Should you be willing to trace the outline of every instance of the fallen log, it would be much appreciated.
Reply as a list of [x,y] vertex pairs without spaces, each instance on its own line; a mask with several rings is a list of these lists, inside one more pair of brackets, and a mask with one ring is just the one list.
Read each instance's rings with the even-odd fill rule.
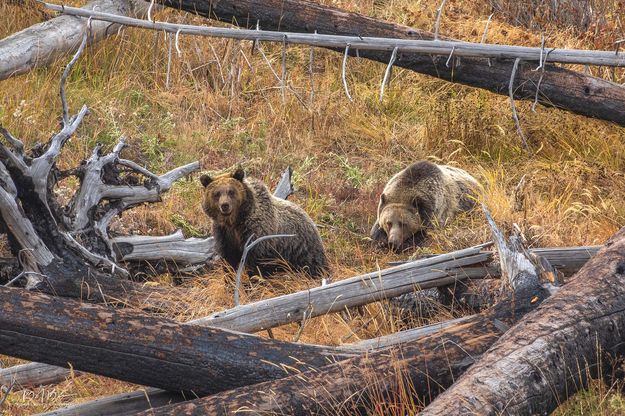
[[[444,254],[437,257],[411,263],[398,268],[388,269],[351,278],[333,284],[244,305],[217,314],[187,322],[191,325],[201,325],[245,332],[253,332],[322,315],[323,307],[328,313],[340,311],[349,306],[358,306],[385,299],[391,296],[415,290],[416,285],[428,287],[438,287],[469,277],[486,277],[489,267],[479,267],[457,268],[461,264],[481,263],[490,257],[491,253],[479,253],[483,245],[472,248]],[[408,331],[395,339],[391,336],[379,341],[380,348],[415,339],[421,336],[419,332],[412,333]],[[55,374],[58,382],[69,376],[69,370],[59,371],[57,367],[50,365],[50,372]],[[350,348],[362,352],[373,347],[369,344],[359,347],[355,344]],[[340,296],[347,288],[352,292],[352,298]],[[40,363],[27,364],[41,371]],[[272,313],[271,311],[280,308],[282,313]],[[258,328],[259,322],[266,326]],[[284,305],[290,305],[286,310]],[[298,307],[302,312],[296,312]],[[271,315],[268,319],[264,315]],[[301,303],[304,298],[306,303]]]
[[[286,36],[289,44],[313,46],[344,50],[347,46],[360,51],[392,51],[397,48],[397,53],[408,53],[443,56],[447,57],[453,52],[453,57],[470,57],[512,59],[520,59],[541,65],[546,52],[544,48],[455,41],[398,39],[394,38],[380,38],[357,36],[334,35],[261,30],[257,29],[241,29],[214,27],[151,21],[97,11],[46,3],[42,3],[46,8],[63,14],[84,17],[132,27],[136,27],[179,35],[184,34],[231,39],[282,43]],[[611,51],[588,50],[560,48],[549,48],[549,62],[554,63],[621,67],[625,65],[625,58]]]
[[13,391],[23,388],[37,387],[37,386],[56,383],[65,379],[70,375],[70,370],[66,368],[53,366],[41,363],[29,363],[1,369],[0,370],[0,386],[7,386],[14,385]]
[[[0,40],[0,80],[25,73],[35,68],[47,66],[59,58],[75,51],[79,46],[86,27],[87,19],[78,18],[70,16],[59,16],[45,22],[34,25],[10,36]],[[146,16],[149,4],[141,1],[133,0],[95,0],[82,7],[87,10],[94,10],[126,16],[141,18]],[[96,42],[118,32],[120,25],[93,21],[91,25],[91,42]]]
[[[248,28],[255,28],[258,22],[262,29],[286,31],[344,35],[354,35],[370,37],[417,39],[435,39],[433,33],[373,18],[304,0],[223,0],[216,2],[209,0],[159,0],[163,5]],[[606,80],[547,64],[542,71],[533,71],[535,64],[525,64],[521,62],[516,73],[513,91],[516,99],[534,100],[536,96],[542,105],[566,110],[579,114],[609,121],[625,126],[625,90],[618,84]],[[446,65],[447,59],[439,59],[429,56],[397,53],[394,65],[449,81],[489,90],[507,96],[514,60],[485,59],[465,57],[453,60],[452,65]],[[388,64],[392,52],[358,51],[354,48],[348,53]],[[536,92],[541,77],[540,92]],[[450,39],[438,36],[442,40]]]
[[464,278],[485,277],[485,267],[465,267],[476,266],[491,259],[491,252],[480,252],[484,245],[473,247],[413,262],[335,282],[331,284],[240,306],[189,322],[196,325],[211,326],[248,332],[255,332],[292,322],[302,320],[393,297],[419,289],[424,289],[451,284]]
[[[551,248],[531,249],[531,253],[540,254],[561,271],[570,274],[574,272],[586,262],[590,256],[598,251],[598,246],[590,246],[588,247],[566,248]],[[370,349],[380,349],[403,343],[414,341],[424,335],[434,332],[450,325],[451,321],[418,328],[343,346],[354,351],[364,351]],[[303,294],[311,294],[308,290],[258,302],[232,309],[228,316],[236,316],[241,309],[249,311],[258,310],[257,315],[261,317],[265,314],[269,314],[280,302],[285,302],[290,299],[294,308],[298,303],[293,299],[300,298]],[[37,378],[30,378],[29,384],[38,385],[59,382],[69,376],[69,370],[49,365],[37,363],[24,364],[24,370],[29,366],[33,366],[33,373],[42,375],[41,381]],[[481,277],[487,276],[479,273],[488,272],[490,276],[495,277],[499,275],[500,271],[498,266],[490,265],[486,267],[464,267],[457,277],[462,278],[466,276]],[[228,324],[230,329],[245,332],[252,332],[245,329],[257,330],[256,326],[245,328],[247,324],[244,320],[229,321],[225,320],[221,323]],[[427,285],[432,287],[438,284],[446,284],[448,276],[442,278],[429,281]],[[292,313],[284,324],[301,321],[302,317]],[[458,258],[462,257],[462,252],[448,253],[448,258]],[[145,396],[141,393],[137,393],[137,400],[145,403]],[[214,318],[208,317],[196,321],[197,323],[208,322]],[[308,310],[307,319],[313,316],[317,316],[316,312]],[[266,326],[271,327],[279,326],[274,322],[268,322]],[[413,263],[414,271],[424,264]],[[10,369],[0,370],[0,380],[4,371],[9,374]],[[210,322],[210,326],[220,327],[218,322]],[[88,409],[81,409],[80,414],[97,414],[95,413],[85,413]],[[282,186],[278,186],[274,194],[283,193],[278,191]],[[366,286],[360,285],[360,290],[366,291]],[[361,280],[363,276],[357,276],[354,281]],[[279,182],[286,185],[286,178]],[[344,299],[338,298],[335,302],[342,302]],[[309,302],[307,302],[302,308],[308,308]],[[390,270],[384,270],[379,273],[384,274]],[[97,402],[106,407],[107,403]],[[327,289],[320,288],[319,293]],[[50,374],[45,374],[48,367]],[[124,397],[129,403],[131,399]],[[385,278],[393,279],[390,275]],[[467,318],[460,318],[459,322]],[[239,328],[238,324],[244,325]],[[410,287],[411,291],[415,288]]]
[[542,304],[540,308],[515,325],[460,379],[447,391],[424,410],[423,415],[475,414],[486,415],[501,415],[548,414],[578,390],[586,387],[590,377],[609,374],[612,368],[613,358],[625,354],[625,345],[621,340],[625,330],[625,229],[624,227],[608,241],[603,249],[593,258],[555,295]]
[[[306,415],[369,414],[374,408],[379,413],[382,403],[401,404],[402,387],[421,402],[428,402],[448,386],[500,337],[511,325],[549,296],[549,291],[540,285],[536,270],[526,255],[517,249],[508,248],[502,238],[498,239],[493,222],[493,231],[500,254],[501,267],[507,274],[506,283],[512,287],[506,298],[490,309],[434,334],[396,348],[376,352],[333,364],[320,369],[274,381],[244,387],[188,402],[153,409],[140,415],[224,415],[243,410],[252,414],[276,414]],[[401,414],[415,412],[417,406],[399,408]],[[403,396],[410,404],[414,401]]]
[[[550,264],[560,272],[567,276],[575,274],[591,257],[597,253],[602,246],[593,246],[567,247],[532,248],[527,251],[533,254],[545,258]],[[500,272],[498,265],[493,265],[494,269],[491,275],[498,276]],[[395,261],[388,264],[394,266],[408,263],[410,261]],[[421,258],[430,258],[436,255],[429,255]]]
[[288,374],[322,366],[333,361],[354,357],[354,353],[335,348],[283,342],[219,329],[180,324],[168,319],[155,317],[143,312],[115,309],[18,289],[0,287],[0,354],[61,366],[71,366],[76,369],[136,383],[174,391],[188,391],[198,395],[204,395],[234,387],[282,377]]
[[[187,400],[182,395],[154,388],[145,388],[147,389],[133,392],[103,397],[87,402],[69,406],[41,414],[37,416],[105,416],[113,414],[130,414],[152,408],[163,406]],[[448,327],[473,318],[475,316],[470,316],[403,331],[393,334],[342,346],[341,348],[359,353],[384,349],[400,344],[413,342],[419,339],[433,334]]]

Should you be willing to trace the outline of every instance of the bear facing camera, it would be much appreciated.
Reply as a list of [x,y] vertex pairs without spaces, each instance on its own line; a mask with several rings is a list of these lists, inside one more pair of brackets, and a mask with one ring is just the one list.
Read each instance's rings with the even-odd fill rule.
[[423,240],[426,230],[435,226],[443,226],[458,213],[472,209],[475,204],[475,197],[480,186],[476,179],[462,169],[444,165],[437,165],[428,161],[419,161],[410,165],[392,177],[385,186],[379,200],[376,222],[371,230],[371,238],[380,245],[388,246],[398,251],[403,250]]
[[234,173],[221,175],[213,178],[207,175],[202,175],[200,181],[204,188],[202,204],[203,210],[212,219],[212,232],[215,239],[217,253],[235,269],[241,260],[245,244],[252,235],[252,241],[264,236],[282,234],[294,234],[295,236],[268,239],[259,243],[249,251],[246,260],[246,267],[265,276],[284,270],[302,271],[314,277],[321,276],[328,272],[328,263],[319,232],[314,223],[304,210],[292,202],[274,197],[262,182],[245,176],[245,172],[239,168]]

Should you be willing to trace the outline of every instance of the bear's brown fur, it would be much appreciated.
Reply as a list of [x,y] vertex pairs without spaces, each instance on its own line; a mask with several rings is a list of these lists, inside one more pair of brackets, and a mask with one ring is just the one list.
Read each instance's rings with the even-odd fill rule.
[[480,185],[473,177],[463,170],[451,166],[439,165],[426,161],[420,161],[412,164],[392,177],[386,185],[380,197],[376,222],[371,231],[371,238],[382,244],[391,246],[397,250],[403,249],[407,240],[418,238],[423,238],[425,230],[436,225],[443,226],[459,212],[470,210],[474,205],[476,192]]
[[289,268],[307,273],[313,276],[320,276],[327,272],[328,264],[320,235],[314,223],[306,213],[294,203],[274,197],[260,181],[245,177],[245,173],[241,168],[232,174],[227,174],[212,178],[205,174],[199,179],[204,187],[202,206],[205,213],[212,219],[217,251],[232,267],[236,269],[242,257],[244,246],[250,237],[254,240],[262,236],[281,234],[294,234],[294,237],[283,237],[266,240],[253,247],[247,255],[246,266],[265,275]]

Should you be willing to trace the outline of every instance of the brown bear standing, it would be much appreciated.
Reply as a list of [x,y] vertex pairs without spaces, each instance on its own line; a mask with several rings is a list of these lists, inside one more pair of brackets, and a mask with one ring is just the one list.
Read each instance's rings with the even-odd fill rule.
[[371,231],[371,238],[381,244],[388,245],[397,250],[405,249],[406,244],[424,237],[425,230],[436,225],[443,226],[459,212],[471,210],[475,202],[475,194],[480,185],[473,177],[463,170],[451,166],[439,165],[426,161],[420,161],[412,164],[392,177],[386,185],[380,197],[376,222]]
[[217,253],[236,269],[241,259],[244,247],[250,237],[254,240],[263,236],[281,234],[294,234],[294,237],[284,237],[269,239],[259,243],[248,252],[246,266],[265,275],[289,268],[307,273],[312,276],[320,276],[327,272],[328,264],[320,235],[314,223],[300,207],[288,201],[277,198],[270,194],[265,185],[257,180],[246,178],[243,170],[239,169],[233,174],[226,174],[213,178],[203,174],[200,180],[204,187],[202,207],[205,213],[213,220],[213,236],[215,237]]

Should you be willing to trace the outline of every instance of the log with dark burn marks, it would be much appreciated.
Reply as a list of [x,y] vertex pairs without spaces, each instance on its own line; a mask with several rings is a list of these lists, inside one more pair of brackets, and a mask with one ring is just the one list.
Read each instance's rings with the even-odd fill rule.
[[219,329],[185,325],[137,311],[115,309],[18,289],[0,287],[0,354],[62,366],[70,365],[75,369],[131,382],[174,391],[189,391],[199,395],[205,395],[241,386],[278,378],[297,372],[320,367],[334,361],[354,357],[354,353],[328,347],[288,343]]
[[568,283],[538,309],[512,328],[451,388],[430,405],[422,414],[427,416],[457,414],[501,415],[549,414],[570,396],[587,385],[589,376],[610,375],[613,359],[625,353],[622,335],[625,331],[625,228],[622,228]]
[[[526,313],[536,307],[548,294],[534,291],[501,302],[495,307],[436,333],[396,348],[372,353],[327,366],[322,369],[256,385],[241,388],[192,401],[150,410],[141,415],[228,415],[243,407],[253,414],[286,414],[299,415],[320,414],[327,415],[346,414],[366,414],[370,407],[370,397],[377,397],[389,403],[398,403],[401,397],[401,384],[409,385],[412,392],[426,403],[447,387],[499,338],[506,330]],[[538,296],[533,304],[527,295]]]
[[[255,28],[258,21],[262,29],[287,31],[345,35],[416,39],[434,39],[434,33],[384,21],[305,0],[200,0],[159,0],[164,5],[248,28]],[[515,98],[534,100],[538,80],[542,76],[538,100],[542,105],[564,109],[578,114],[610,121],[625,126],[625,89],[613,82],[547,64],[544,72],[531,70],[537,65],[520,63],[517,71],[514,92]],[[508,95],[511,74],[514,61],[508,60],[469,58],[455,59],[453,64],[446,66],[446,58],[399,53],[394,65],[449,81],[486,89],[499,94]],[[391,52],[358,51],[359,56],[385,63],[389,62]],[[357,51],[350,51],[350,55],[356,55]]]

